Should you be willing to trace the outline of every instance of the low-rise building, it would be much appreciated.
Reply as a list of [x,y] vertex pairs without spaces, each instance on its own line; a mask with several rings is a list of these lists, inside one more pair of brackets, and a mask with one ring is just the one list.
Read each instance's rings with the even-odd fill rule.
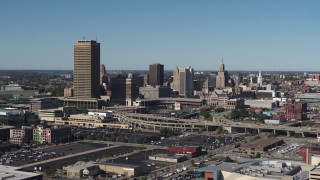
[[9,126],[0,126],[0,141],[5,142],[9,140],[10,138],[10,129],[15,127]]
[[54,126],[50,128],[46,128],[42,126],[37,126],[37,127],[33,129],[33,140],[34,140],[40,143],[45,143],[43,142],[52,143],[61,143],[70,141],[71,135],[71,128],[66,126],[60,126],[62,127],[56,126]]
[[257,98],[260,99],[271,99],[275,97],[276,97],[276,93],[275,90],[258,90],[257,94],[256,95]]
[[5,125],[16,126],[23,125],[25,122],[24,114],[25,114],[24,110],[19,109],[15,108],[3,108],[5,109],[0,109],[0,123],[1,125]]
[[284,119],[266,119],[264,120],[265,124],[273,124],[278,125],[286,123],[286,120]]
[[171,95],[172,89],[167,87],[155,86],[157,87],[148,86],[144,86],[146,87],[140,87],[139,90],[139,94],[143,95],[145,99],[152,99],[157,98],[170,97]]
[[[225,180],[268,180],[272,179],[285,180],[303,179],[304,180],[309,179],[309,171],[314,168],[314,167],[307,164],[293,161],[289,161],[270,159],[263,158],[253,159],[249,159],[241,158],[237,159],[238,163],[217,162],[213,162],[213,164],[206,167],[194,169],[193,171],[197,172],[201,172],[202,177],[197,179],[202,179]],[[314,173],[316,177],[317,173]]]
[[272,109],[276,107],[276,101],[270,100],[245,100],[244,104],[247,106],[249,106],[251,108],[259,108]]
[[10,129],[10,143],[14,144],[18,144],[20,145],[24,143],[30,143],[30,142],[33,138],[33,129],[30,127],[26,126],[22,126],[21,129]]
[[[319,158],[320,150],[320,146],[318,144],[314,144],[312,143],[307,146],[301,147],[299,152],[299,156],[303,157],[303,161],[306,163],[314,165],[318,165],[317,163],[318,159],[320,163],[320,156]],[[313,162],[312,160],[313,158]]]
[[224,108],[226,106],[227,102],[230,98],[230,96],[225,92],[221,90],[216,90],[214,91],[209,93],[208,96],[202,97],[207,101],[208,105],[218,108]]
[[75,114],[73,115],[69,115],[71,116],[67,118],[69,119],[60,118],[60,119],[57,118],[54,123],[54,124],[61,125],[80,126],[83,127],[108,127],[115,128],[128,129],[129,127],[130,126],[126,124],[114,123],[108,123],[104,115],[97,115],[79,114]]
[[99,100],[100,99],[94,98],[83,98],[71,97],[67,97],[63,99],[63,106],[71,106],[76,107],[80,109],[84,109],[82,108],[89,109],[96,109],[101,108],[101,104]]
[[239,152],[244,152],[248,154],[249,155],[256,155],[256,153],[261,153],[265,152],[274,147],[282,145],[285,142],[281,139],[259,139],[253,143],[249,143],[242,145],[239,147],[238,148]]
[[71,87],[69,88],[64,88],[64,97],[73,97],[74,93],[74,89]]
[[133,177],[145,175],[146,171],[146,167],[143,163],[143,165],[139,164],[135,165],[136,164],[126,164],[118,163],[106,162],[104,163],[99,163],[99,165],[100,169],[106,172],[110,172],[119,174],[120,175],[124,175],[127,177]]
[[202,148],[198,146],[187,147],[179,146],[169,146],[168,149],[168,151],[173,153],[187,155],[187,157],[194,157],[198,156],[202,154]]
[[287,120],[296,121],[300,121],[306,119],[306,113],[305,113],[307,110],[307,104],[302,102],[297,102],[293,99],[288,99],[286,104],[284,106],[286,112],[285,113],[285,117]]
[[230,110],[234,110],[235,109],[244,107],[244,100],[242,99],[229,99],[223,108]]
[[53,122],[57,119],[61,119],[64,115],[63,111],[59,109],[50,109],[46,110],[38,110],[38,115],[40,119],[40,120],[44,121]]
[[47,97],[45,98],[36,98],[31,100],[30,103],[30,110],[33,112],[38,113],[38,110],[48,109],[52,109],[60,107],[63,105],[63,101],[61,99],[53,97]]
[[19,167],[16,167],[4,165],[0,165],[0,179],[5,180],[42,180],[42,176],[44,175],[35,173],[21,171]]
[[21,86],[17,84],[11,84],[7,85],[0,85],[0,95],[7,95],[11,96],[15,95],[24,96],[31,98],[34,96],[39,94],[38,90],[35,90],[29,87],[23,86]]
[[88,112],[88,115],[93,116],[103,116],[105,118],[112,118],[113,116],[113,112],[112,111],[109,111],[105,112]]
[[80,161],[72,165],[66,166],[63,167],[63,171],[67,174],[68,178],[92,178],[100,174],[100,170],[99,165],[94,162],[90,161],[91,162],[84,162]]
[[309,179],[312,180],[320,180],[320,167],[318,166],[309,171]]
[[178,163],[182,162],[188,159],[187,158],[185,155],[180,155],[164,154],[155,154],[150,156],[149,155],[149,160],[159,161],[163,162]]
[[310,164],[316,166],[318,166],[320,163],[320,155],[318,154],[312,154],[311,156],[311,160]]

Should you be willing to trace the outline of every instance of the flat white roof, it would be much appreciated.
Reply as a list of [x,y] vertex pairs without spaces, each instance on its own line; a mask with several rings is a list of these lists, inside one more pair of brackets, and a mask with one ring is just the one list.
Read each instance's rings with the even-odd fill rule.
[[21,171],[17,170],[19,169],[18,167],[14,167],[10,166],[0,165],[0,179],[17,180],[19,180],[29,178],[35,177],[40,175],[40,174],[28,172]]

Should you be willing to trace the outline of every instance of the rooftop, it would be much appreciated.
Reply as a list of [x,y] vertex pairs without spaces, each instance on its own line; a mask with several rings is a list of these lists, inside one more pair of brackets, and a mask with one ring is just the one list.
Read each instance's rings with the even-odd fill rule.
[[318,166],[312,170],[310,171],[316,172],[320,172],[320,167]]
[[4,129],[8,129],[15,128],[13,126],[9,126],[3,125],[5,126],[0,126],[0,130]]
[[241,166],[236,163],[223,163],[225,162],[217,164],[216,164],[209,166],[197,169],[195,170],[198,171],[204,172],[209,171],[213,171],[214,169],[214,171],[218,170],[230,172],[234,172],[242,168],[242,166]]
[[250,148],[263,147],[276,143],[280,141],[284,141],[281,139],[269,139],[263,138],[256,141],[252,142],[251,142],[241,146],[242,148],[246,147],[244,148]]
[[156,98],[152,99],[141,99],[138,101],[178,101],[182,102],[180,101],[187,102],[196,102],[200,103],[204,100],[201,99],[187,98]]
[[169,158],[177,158],[184,157],[182,155],[168,154],[155,154],[153,155],[148,156],[150,157],[154,157]]
[[92,161],[87,162],[79,161],[75,163],[75,164],[64,167],[64,168],[69,169],[69,168],[76,169],[80,169],[78,170],[82,169],[85,169],[89,167],[95,166],[99,166],[98,165],[96,162]]
[[17,167],[8,166],[0,165],[0,179],[15,180],[34,178],[37,177],[42,176],[42,175],[34,173],[29,172],[19,171]]
[[122,167],[131,168],[135,168],[143,166],[144,165],[138,164],[137,164],[129,163],[131,164],[127,163],[129,164],[125,163],[110,162],[102,162],[104,163],[99,163],[99,165],[104,165],[115,166]]
[[[303,179],[309,175],[307,169],[310,169],[312,166],[308,164],[292,161],[288,161],[271,159],[261,158],[253,159],[239,158],[237,163],[216,162],[211,165],[207,167],[196,169],[194,170],[203,172],[208,171],[208,172],[221,170],[222,171],[229,172],[227,179],[232,179],[231,176],[235,178],[235,177],[240,178],[240,176],[250,176],[259,177],[263,179],[280,179],[284,176],[292,176],[297,177]],[[316,171],[320,171],[320,169],[316,169]]]

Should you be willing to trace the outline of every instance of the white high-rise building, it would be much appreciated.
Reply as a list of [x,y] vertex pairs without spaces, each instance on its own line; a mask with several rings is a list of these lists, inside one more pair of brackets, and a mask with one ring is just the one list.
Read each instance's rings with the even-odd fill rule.
[[257,82],[258,83],[261,88],[263,84],[262,74],[261,76],[261,71],[259,71],[259,74]]

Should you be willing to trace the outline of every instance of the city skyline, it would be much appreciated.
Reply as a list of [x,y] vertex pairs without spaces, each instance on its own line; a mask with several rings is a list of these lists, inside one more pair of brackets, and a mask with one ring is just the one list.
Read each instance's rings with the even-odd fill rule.
[[157,63],[164,64],[166,70],[174,70],[176,66],[183,67],[191,66],[198,70],[218,71],[220,62],[223,56],[227,71],[237,70],[276,71],[286,70],[291,71],[317,71],[317,63],[320,56],[320,38],[319,34],[320,26],[316,18],[320,16],[318,9],[320,1],[256,1],[251,0],[237,1],[203,1],[199,2],[187,1],[140,1],[122,3],[111,1],[97,1],[93,2],[77,1],[77,6],[74,6],[74,1],[60,3],[35,1],[31,2],[4,2],[0,8],[0,17],[2,24],[0,31],[2,38],[0,59],[2,63],[0,70],[73,70],[73,43],[84,38],[88,40],[97,39],[101,46],[101,63],[106,65],[106,70],[147,70],[150,63]]

